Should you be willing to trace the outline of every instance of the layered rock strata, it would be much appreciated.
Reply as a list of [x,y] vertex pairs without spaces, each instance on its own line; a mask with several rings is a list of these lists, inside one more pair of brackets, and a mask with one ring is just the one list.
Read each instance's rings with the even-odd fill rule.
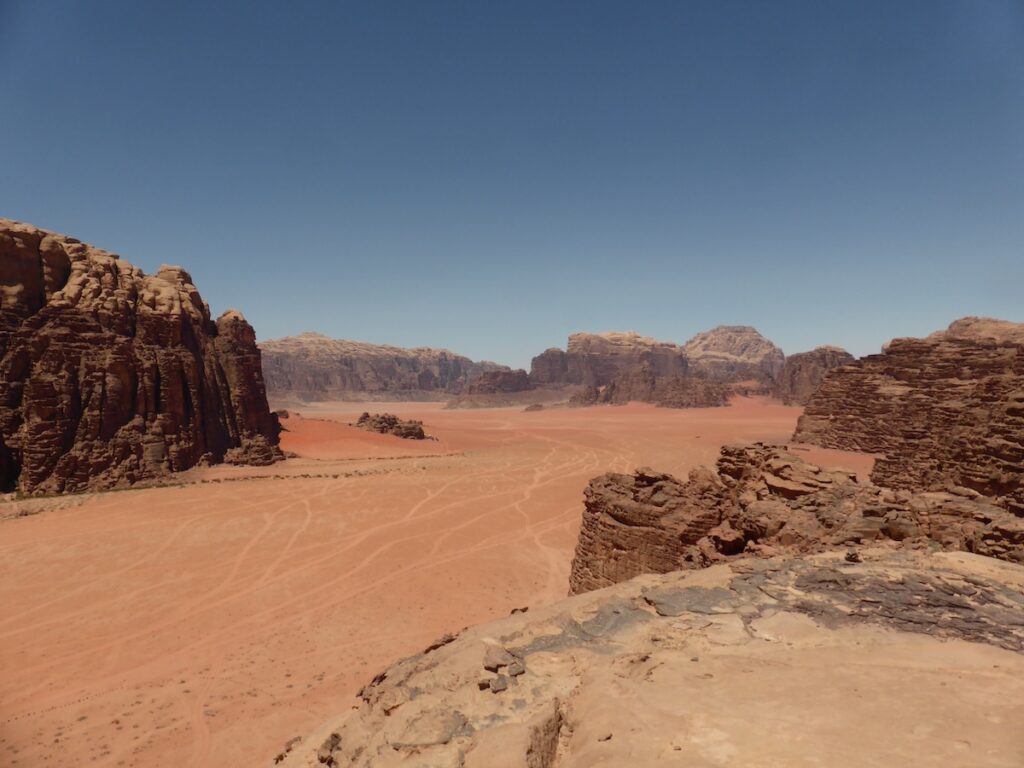
[[801,554],[880,542],[895,543],[907,547],[938,546],[1024,563],[1024,521],[968,490],[958,494],[896,491],[861,482],[850,472],[822,469],[779,447],[757,444],[723,448],[715,471],[703,468],[692,471],[686,481],[644,468],[632,474],[607,473],[592,480],[585,492],[585,508],[569,581],[572,594],[597,589],[643,574],[702,568],[740,556],[764,556],[785,553]]
[[283,768],[427,766],[473,768],[584,768],[589,766],[736,765],[902,765],[921,744],[917,725],[928,722],[927,755],[936,764],[1011,765],[1020,754],[1020,734],[1008,726],[1024,702],[1024,568],[972,556],[871,550],[857,563],[845,562],[841,553],[794,559],[739,560],[696,573],[647,576],[440,638],[420,653],[390,666],[363,688],[351,710],[299,744],[291,740],[278,758]]
[[426,348],[406,348],[335,339],[316,333],[305,333],[298,336],[262,342],[263,368],[269,397],[276,402],[396,398],[401,399],[443,399],[448,395],[462,393],[472,381],[487,371],[508,371],[508,367],[485,361],[478,362],[444,349]]
[[265,464],[279,459],[277,418],[269,412],[254,331],[238,312],[228,311],[215,322],[186,270],[165,265],[152,277],[112,254],[72,238],[0,218],[0,489],[52,493],[111,487],[158,477],[203,463],[229,462]]
[[897,488],[930,489],[965,487],[989,497],[1019,515],[1024,515],[1024,326],[969,317],[952,325],[949,330],[925,339],[895,339],[881,352],[830,372],[809,400],[795,432],[794,440],[835,448],[881,453],[871,478],[877,483]]
[[854,356],[839,347],[823,346],[810,351],[786,356],[782,371],[776,382],[773,394],[787,404],[796,405],[805,405],[816,391],[827,374],[833,369],[855,362]]

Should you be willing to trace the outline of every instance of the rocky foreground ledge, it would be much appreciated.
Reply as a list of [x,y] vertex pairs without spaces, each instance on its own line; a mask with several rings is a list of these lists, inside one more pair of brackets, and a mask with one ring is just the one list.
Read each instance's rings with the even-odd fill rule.
[[701,568],[738,557],[804,554],[885,542],[906,548],[961,550],[1024,564],[1024,521],[971,490],[959,487],[947,492],[914,492],[889,489],[861,481],[851,472],[818,467],[779,445],[723,446],[715,471],[704,467],[693,470],[686,481],[645,468],[631,474],[609,473],[594,478],[586,490],[581,528],[570,576],[572,594],[608,586],[642,574]]
[[361,691],[354,710],[276,757],[285,768],[320,766],[478,768],[581,768],[593,766],[665,766],[785,765],[790,766],[935,765],[1001,766],[1015,764],[1024,750],[1024,736],[1016,726],[1024,704],[1024,567],[973,555],[869,549],[852,563],[840,551],[796,559],[741,559],[700,571],[644,576],[547,607],[466,630],[386,669]]

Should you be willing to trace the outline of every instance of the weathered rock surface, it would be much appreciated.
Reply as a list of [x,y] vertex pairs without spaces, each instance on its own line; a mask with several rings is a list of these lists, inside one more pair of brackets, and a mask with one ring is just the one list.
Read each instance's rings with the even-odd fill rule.
[[662,377],[681,376],[687,374],[687,360],[681,347],[672,343],[660,341],[631,332],[608,332],[599,334],[579,333],[569,336],[566,352],[553,348],[534,358],[531,364],[531,379],[536,385],[569,384],[599,387],[610,384],[621,375],[645,366],[655,375]]
[[238,312],[228,311],[215,322],[186,270],[166,265],[153,277],[113,255],[72,238],[0,218],[0,489],[27,492],[66,492],[110,487],[157,477],[204,462],[269,463],[282,456],[277,448],[279,425],[268,409],[254,331]]
[[354,425],[361,429],[382,434],[390,434],[401,438],[423,440],[427,437],[423,428],[423,422],[416,420],[402,420],[395,415],[389,413],[371,414],[364,411]]
[[810,351],[786,356],[782,372],[776,382],[774,394],[786,404],[805,405],[820,385],[827,373],[835,368],[852,363],[856,360],[852,355],[839,347],[829,346],[822,346]]
[[631,401],[650,403],[663,407],[678,408],[714,407],[727,406],[730,392],[722,383],[710,379],[685,375],[657,376],[646,363],[638,367],[621,374],[608,385],[601,387],[587,387],[570,398],[570,404],[576,406],[603,404],[621,405]]
[[704,467],[693,471],[686,482],[645,468],[629,474],[608,473],[592,480],[585,493],[585,508],[569,581],[572,594],[597,589],[643,574],[700,568],[739,556],[808,553],[879,542],[897,543],[905,547],[942,547],[1024,563],[1024,520],[973,494],[900,492],[857,481],[853,473],[819,468],[778,446],[724,446],[715,472]]
[[466,386],[466,393],[472,395],[510,393],[523,392],[532,388],[530,379],[526,371],[522,369],[514,370],[486,371]]
[[794,440],[835,448],[881,453],[871,478],[879,484],[897,488],[930,489],[965,487],[989,497],[1017,514],[1024,515],[1024,341],[1024,325],[970,318],[954,323],[949,330],[926,339],[894,339],[881,354],[869,356],[830,372],[810,399],[798,424]]
[[929,338],[933,339],[946,338],[957,338],[977,340],[986,340],[1007,343],[1024,344],[1024,323],[1017,323],[993,318],[970,316],[954,321],[946,330],[934,333]]
[[1024,705],[1024,568],[966,554],[870,551],[856,564],[836,553],[796,559],[743,559],[698,572],[648,576],[446,636],[419,654],[394,664],[363,688],[354,708],[281,756],[283,768],[302,766],[481,768],[589,768],[593,766],[667,766],[776,765],[794,766],[935,765],[1003,766],[1016,764],[1024,748],[1024,735],[1014,726]]
[[767,384],[775,382],[782,373],[785,359],[782,350],[750,326],[723,326],[697,334],[684,345],[684,350],[690,364],[691,371],[720,381],[735,382],[754,380]]
[[269,398],[276,402],[341,400],[382,398],[419,399],[443,399],[446,395],[462,393],[471,382],[487,371],[508,371],[508,367],[485,361],[476,362],[447,350],[430,348],[405,348],[334,339],[315,333],[305,333],[298,336],[262,342],[263,366]]

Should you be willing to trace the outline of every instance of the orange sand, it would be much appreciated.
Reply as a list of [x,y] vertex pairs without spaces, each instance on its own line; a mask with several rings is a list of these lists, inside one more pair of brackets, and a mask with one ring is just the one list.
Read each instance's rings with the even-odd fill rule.
[[[682,475],[698,464],[713,462],[722,443],[759,440],[786,442],[800,410],[742,397],[731,408],[676,411],[641,405],[533,412],[509,409],[444,412],[437,404],[337,404],[288,420],[282,446],[303,456],[269,468],[220,467],[183,474],[185,486],[96,494],[76,505],[0,522],[0,764],[14,766],[247,766],[267,764],[289,738],[306,733],[339,712],[346,699],[388,663],[451,630],[564,597],[585,484],[600,472],[648,465]],[[344,425],[364,410],[387,410],[423,420],[438,441],[417,442],[366,433]],[[816,450],[812,460],[866,472],[871,457]]]

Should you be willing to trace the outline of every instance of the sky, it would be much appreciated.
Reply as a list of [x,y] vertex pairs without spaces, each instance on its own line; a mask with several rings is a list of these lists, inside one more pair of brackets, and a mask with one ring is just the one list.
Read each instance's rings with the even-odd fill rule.
[[186,267],[214,312],[240,308],[264,340],[314,330],[331,336],[407,346],[443,346],[473,357],[520,366],[575,331],[632,330],[677,343],[717,324],[751,324],[790,353],[835,343],[863,356],[894,336],[925,335],[968,313],[1024,321],[1024,0],[603,2],[379,1],[203,2],[0,0],[0,214],[64,233],[120,254],[149,273],[165,262]]

